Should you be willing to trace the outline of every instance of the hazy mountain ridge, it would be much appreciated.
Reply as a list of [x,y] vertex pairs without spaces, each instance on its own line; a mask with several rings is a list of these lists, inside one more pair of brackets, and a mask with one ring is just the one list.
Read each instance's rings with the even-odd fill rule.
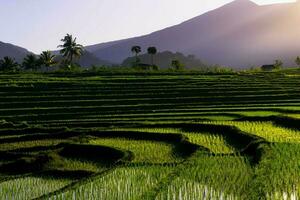
[[94,45],[93,53],[98,57],[103,59],[120,63],[125,58],[131,55],[130,49],[132,45],[138,45],[142,46],[144,50],[149,46],[156,46],[160,51],[164,51],[168,50],[176,52],[181,52],[185,54],[193,54],[202,60],[212,64],[218,64],[237,67],[246,67],[271,63],[276,59],[282,59],[287,65],[292,64],[295,56],[300,54],[300,43],[296,45],[295,41],[300,41],[300,26],[297,25],[300,20],[300,3],[279,4],[260,6],[248,0],[238,0],[194,18],[175,26],[140,37],[108,43],[103,43],[98,46]]
[[[7,43],[1,42],[0,43],[0,59],[1,59],[6,56],[13,58],[20,64],[22,63],[24,58],[28,55],[33,53],[24,48]],[[99,65],[97,66],[106,65],[112,65],[112,63],[107,61],[103,60],[100,59],[90,52],[88,51],[84,51],[83,55],[81,56],[79,60],[76,60],[77,63],[84,67],[88,67],[94,65]],[[59,56],[59,51],[52,51],[53,54],[57,55],[56,61],[61,61],[63,57]]]
[[15,58],[16,61],[21,62],[26,55],[31,53],[31,52],[24,48],[7,43],[1,42],[0,40],[0,59],[1,59],[6,56],[12,57]]
[[[97,57],[92,53],[86,50],[85,50],[79,59],[74,59],[74,62],[78,64],[83,67],[89,67],[93,65],[97,66],[101,66],[103,65],[108,66],[112,65],[112,63],[104,60],[102,60]],[[55,51],[53,52],[56,56],[56,60],[59,61],[61,61],[63,59],[61,55],[59,55],[59,51]]]
[[[174,53],[169,51],[163,51],[165,52],[160,52],[155,55],[154,58],[154,65],[156,65],[163,69],[170,68],[173,60],[178,60],[186,67],[191,69],[198,68],[205,68],[206,66],[202,61],[196,58],[192,55],[187,56],[183,54],[178,52]],[[141,63],[146,64],[151,64],[151,56],[148,54],[143,54],[138,56],[139,59]],[[135,56],[127,58],[123,61],[122,66],[125,66],[130,67],[134,63],[136,59]]]

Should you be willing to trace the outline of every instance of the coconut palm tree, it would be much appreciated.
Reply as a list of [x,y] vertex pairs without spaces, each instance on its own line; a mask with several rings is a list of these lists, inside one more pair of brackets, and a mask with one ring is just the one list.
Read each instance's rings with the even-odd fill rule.
[[184,69],[184,65],[177,59],[175,59],[171,61],[171,66],[174,68],[172,69],[179,70],[183,70]]
[[55,55],[52,54],[51,51],[43,51],[40,55],[39,60],[40,64],[46,67],[47,67],[47,71],[49,68],[50,67],[56,64],[56,61],[53,59],[55,59]]
[[134,46],[131,48],[131,52],[135,54],[136,62],[135,60],[135,65],[138,65],[139,59],[138,58],[138,54],[141,53],[141,47],[139,46]]
[[14,71],[18,69],[19,65],[14,59],[6,56],[5,58],[4,56],[4,58],[0,60],[0,69],[4,71]]
[[278,59],[279,60],[275,60],[274,66],[276,70],[277,69],[278,70],[282,68],[283,64],[283,62],[282,61]]
[[37,70],[40,66],[40,62],[37,56],[33,54],[28,54],[24,59],[22,65],[25,68],[23,69],[32,70]]
[[147,50],[148,53],[151,57],[151,65],[154,66],[154,56],[157,52],[157,48],[155,47],[149,47]]
[[63,42],[63,44],[58,46],[58,48],[62,48],[60,51],[60,52],[65,59],[68,64],[73,64],[73,59],[75,58],[79,58],[83,53],[84,49],[82,45],[76,43],[76,39],[78,38],[73,38],[73,36],[69,34],[67,34],[62,40],[61,38],[61,42]]
[[295,61],[295,62],[300,68],[300,57],[298,55]]

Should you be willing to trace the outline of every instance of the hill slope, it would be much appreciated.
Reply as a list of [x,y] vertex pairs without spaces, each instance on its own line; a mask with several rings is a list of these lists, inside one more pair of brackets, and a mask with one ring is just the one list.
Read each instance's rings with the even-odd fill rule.
[[97,57],[114,62],[121,62],[131,55],[130,48],[134,45],[140,45],[145,49],[149,46],[157,46],[160,51],[170,50],[176,52],[182,52],[186,54],[194,54],[199,58],[211,64],[216,64],[227,65],[237,67],[247,67],[255,65],[260,65],[268,63],[272,63],[274,59],[281,59],[288,64],[292,63],[296,55],[300,54],[300,44],[294,41],[300,41],[300,26],[297,25],[300,20],[300,3],[282,4],[278,4],[263,6],[259,6],[251,1],[247,0],[237,0],[222,7],[199,16],[183,23],[145,36],[96,45],[86,48],[91,50]]
[[26,55],[29,54],[30,54],[30,52],[24,48],[20,47],[7,43],[1,42],[0,40],[0,59],[1,59],[6,56],[12,57],[16,59],[16,61],[21,62]]
[[[85,50],[79,59],[75,59],[74,62],[77,63],[83,67],[89,67],[93,65],[99,66],[106,65],[104,66],[108,66],[112,65],[112,63],[104,60],[99,59],[99,58],[92,53],[88,51]],[[62,60],[62,56],[59,53],[59,51],[52,51],[52,53],[56,55],[56,59],[57,61],[61,61]]]

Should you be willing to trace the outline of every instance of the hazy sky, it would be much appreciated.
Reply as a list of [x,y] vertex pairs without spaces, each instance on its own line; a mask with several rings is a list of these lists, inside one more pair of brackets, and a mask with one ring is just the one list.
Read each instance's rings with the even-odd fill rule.
[[[78,42],[84,45],[94,44],[109,41],[142,35],[174,25],[199,15],[207,11],[218,7],[233,0],[131,0],[0,0],[0,41],[11,43],[24,47],[36,53],[48,49],[55,50],[60,40],[66,33],[70,33],[78,38]],[[282,2],[289,2],[294,0],[256,0],[255,3],[264,4]]]

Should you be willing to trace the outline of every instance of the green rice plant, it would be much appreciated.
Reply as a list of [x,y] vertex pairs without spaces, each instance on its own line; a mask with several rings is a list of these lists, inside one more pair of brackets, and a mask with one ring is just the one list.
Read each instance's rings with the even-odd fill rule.
[[33,199],[48,193],[51,192],[55,191],[71,183],[71,181],[66,179],[56,179],[32,177],[24,177],[26,178],[21,178],[4,182],[0,184],[0,199],[7,200],[5,199],[24,200],[28,200]]
[[292,143],[296,142],[300,142],[300,131],[285,128],[277,126],[276,126],[271,122],[249,122],[247,121],[243,122],[227,121],[221,121],[217,122],[204,122],[207,124],[211,124],[228,125],[235,126],[241,130],[248,133],[261,137],[265,139],[270,142],[288,142]]
[[150,166],[152,167],[126,167],[118,168],[111,173],[96,180],[92,181],[77,188],[66,192],[65,193],[56,195],[49,197],[49,200],[65,200],[74,199],[78,200],[95,199],[115,200],[118,199],[138,200],[142,199],[142,196],[155,187],[159,182],[163,178],[169,174],[172,168],[168,167]]
[[215,156],[215,157],[203,154],[198,154],[187,164],[181,167],[179,175],[172,183],[168,185],[167,189],[160,192],[157,196],[156,200],[165,200],[180,199],[184,200],[199,199],[246,199],[246,192],[250,186],[249,184],[252,177],[252,170],[246,158],[237,155],[235,156]]
[[230,121],[236,119],[236,117],[224,115],[218,114],[220,115],[209,115],[205,116],[205,115],[203,116],[198,117],[200,118],[212,121]]
[[220,153],[224,154],[228,154],[236,152],[236,149],[233,147],[227,144],[226,140],[220,135],[213,134],[209,133],[184,133],[185,136],[187,136],[190,142],[208,148],[212,153],[216,153],[216,154]]
[[269,200],[294,199],[298,199],[300,196],[300,161],[300,144],[274,143],[275,144],[266,145],[262,146],[263,152],[261,161],[255,169],[255,178],[252,183],[254,190],[251,194],[253,197],[253,199],[257,198],[261,196],[265,196]]
[[279,112],[278,112],[263,110],[265,111],[248,111],[238,112],[234,112],[234,114],[238,114],[242,115],[246,117],[263,117],[274,116],[283,114]]
[[293,118],[300,119],[300,114],[287,114],[286,116]]
[[178,162],[182,160],[182,159],[173,154],[173,145],[162,142],[151,141],[139,140],[135,140],[120,138],[103,138],[101,139],[91,140],[89,143],[93,145],[99,145],[117,148],[120,149],[132,152],[134,156],[134,160],[132,162],[158,163],[174,162]]
[[208,148],[212,153],[221,153],[225,154],[232,153],[236,152],[236,149],[235,149],[226,142],[225,138],[220,135],[204,132],[187,132],[182,130],[178,128],[139,128],[137,129],[131,128],[129,129],[114,129],[117,130],[125,130],[143,132],[166,134],[173,134],[171,133],[181,134],[187,137],[190,142],[194,144],[200,145],[200,146]]
[[11,151],[16,150],[22,148],[28,148],[40,146],[52,146],[57,145],[61,143],[68,141],[66,140],[53,139],[49,139],[47,140],[38,140],[26,141],[10,143],[4,143],[0,145],[0,150],[3,151]]
[[47,165],[47,169],[61,170],[64,171],[85,171],[94,172],[94,173],[102,171],[107,168],[95,163],[81,160],[79,159],[75,159],[63,158],[58,160],[52,161]]

